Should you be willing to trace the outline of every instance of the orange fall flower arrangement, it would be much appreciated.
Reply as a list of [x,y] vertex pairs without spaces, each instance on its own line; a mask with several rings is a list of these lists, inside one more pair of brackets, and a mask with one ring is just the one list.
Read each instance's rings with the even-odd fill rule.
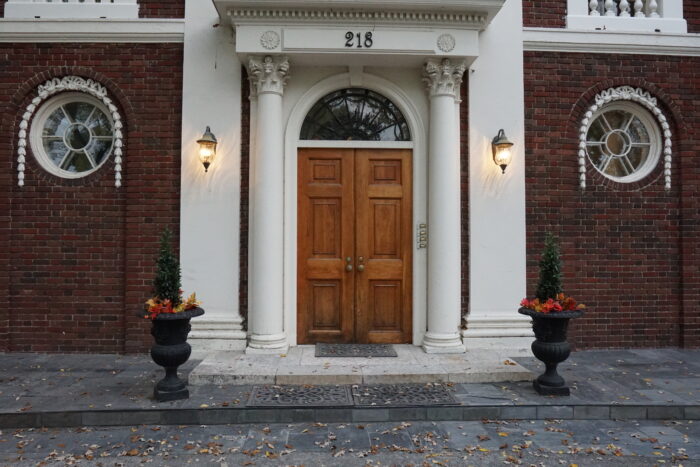
[[579,309],[585,309],[585,305],[577,303],[575,299],[560,292],[555,299],[550,298],[545,301],[541,301],[537,298],[530,300],[525,298],[521,301],[520,306],[531,309],[537,312],[546,313],[568,311],[573,311]]
[[145,302],[144,308],[146,312],[145,318],[155,319],[160,313],[177,313],[196,308],[202,303],[196,299],[196,294],[192,293],[186,300],[182,300],[182,290],[179,291],[181,297],[180,304],[175,306],[174,307],[170,299],[162,299],[158,297],[154,297]]

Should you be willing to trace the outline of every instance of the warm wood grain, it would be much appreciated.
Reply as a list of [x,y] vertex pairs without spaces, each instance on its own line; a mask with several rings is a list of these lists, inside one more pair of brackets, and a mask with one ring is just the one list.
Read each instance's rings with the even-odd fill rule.
[[[303,344],[322,342],[403,343],[411,342],[412,223],[411,150],[338,149],[306,148],[299,150],[298,173],[298,343]],[[352,271],[346,271],[347,258],[351,258]]]
[[354,242],[354,169],[354,149],[323,149],[309,148],[299,150],[298,165],[298,285],[297,299],[298,327],[297,338],[299,344],[350,342],[354,339],[354,322],[353,311],[355,274],[345,270],[347,256],[353,258]]
[[386,150],[358,149],[355,153],[355,208],[356,256],[364,258],[365,271],[356,273],[356,338],[358,342],[375,343],[411,343],[412,305],[412,223],[411,150]]

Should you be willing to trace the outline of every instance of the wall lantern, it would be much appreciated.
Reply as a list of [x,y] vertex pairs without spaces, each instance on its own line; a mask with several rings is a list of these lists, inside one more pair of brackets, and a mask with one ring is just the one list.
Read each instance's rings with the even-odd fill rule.
[[502,170],[503,175],[507,166],[511,163],[512,157],[511,149],[514,144],[507,139],[503,129],[500,129],[497,136],[492,141],[493,159],[496,165],[498,165]]
[[213,161],[216,154],[217,140],[214,134],[210,132],[210,128],[208,125],[204,134],[197,142],[199,145],[199,157],[205,169],[206,173],[210,165]]

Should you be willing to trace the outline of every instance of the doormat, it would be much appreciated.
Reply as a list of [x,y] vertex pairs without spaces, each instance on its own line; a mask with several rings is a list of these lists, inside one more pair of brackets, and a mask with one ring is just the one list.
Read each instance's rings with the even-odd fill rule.
[[336,407],[353,405],[349,386],[337,386],[287,385],[283,386],[277,385],[271,385],[267,386],[254,386],[246,406],[251,407],[297,407],[320,406],[331,406]]
[[315,357],[398,357],[396,352],[391,344],[321,344],[315,344]]
[[397,384],[375,385],[357,385],[352,387],[352,394],[356,406],[415,406],[426,405],[430,406],[439,405],[458,405],[451,392],[445,385],[437,383],[429,383],[427,384]]

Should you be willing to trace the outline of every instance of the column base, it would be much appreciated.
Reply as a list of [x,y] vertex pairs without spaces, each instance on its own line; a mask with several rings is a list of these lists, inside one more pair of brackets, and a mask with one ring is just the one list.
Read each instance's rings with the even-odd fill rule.
[[277,334],[251,334],[248,346],[245,350],[246,354],[282,354],[286,353],[289,347],[285,333],[281,333]]
[[444,334],[432,333],[428,332],[424,336],[422,347],[425,352],[431,354],[456,354],[465,352],[465,347],[459,333]]
[[481,315],[467,315],[467,328],[462,331],[463,340],[468,351],[486,351],[504,353],[512,357],[531,354],[530,348],[534,335],[530,318],[525,316],[504,314],[500,316],[496,314],[487,316]]

